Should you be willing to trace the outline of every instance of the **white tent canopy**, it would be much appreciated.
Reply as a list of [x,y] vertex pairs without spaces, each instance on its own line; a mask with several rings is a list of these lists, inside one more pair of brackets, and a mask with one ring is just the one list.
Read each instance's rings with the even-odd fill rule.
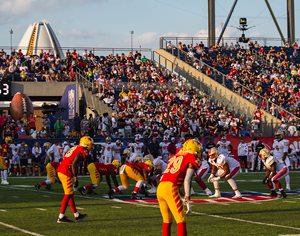
[[48,23],[44,21],[42,22],[34,23],[30,25],[29,26],[23,36],[19,44],[18,49],[21,49],[23,53],[27,54],[28,55],[37,55],[42,51],[40,50],[47,51],[48,53],[49,50],[53,52],[55,56],[59,56],[60,58],[64,58],[64,54],[63,53],[59,42],[54,32],[49,23]]

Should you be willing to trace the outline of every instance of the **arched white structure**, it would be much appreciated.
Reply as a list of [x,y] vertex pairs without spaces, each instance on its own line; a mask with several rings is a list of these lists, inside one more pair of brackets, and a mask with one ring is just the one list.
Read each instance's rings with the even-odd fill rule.
[[60,44],[54,32],[49,23],[48,23],[44,21],[42,22],[34,23],[30,25],[29,26],[23,36],[19,44],[18,49],[22,49],[22,52],[26,54],[27,55],[37,55],[42,51],[40,50],[49,51],[49,50],[53,51],[55,56],[59,55],[60,59],[64,57]]

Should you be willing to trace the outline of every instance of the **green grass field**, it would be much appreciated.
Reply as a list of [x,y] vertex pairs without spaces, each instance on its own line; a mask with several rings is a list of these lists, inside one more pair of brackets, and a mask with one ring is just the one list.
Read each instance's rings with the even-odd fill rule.
[[[111,200],[103,197],[108,190],[105,181],[101,183],[95,194],[87,196],[81,196],[76,192],[75,200],[80,212],[87,213],[88,217],[82,222],[66,224],[56,224],[62,197],[62,187],[58,184],[54,185],[51,191],[45,190],[35,191],[33,185],[44,178],[21,178],[15,177],[9,179],[10,185],[6,186],[0,185],[0,235],[55,235],[59,236],[68,235],[88,235],[115,236],[119,235],[142,236],[161,236],[161,217],[158,205],[142,202],[125,202],[118,200]],[[218,203],[193,203],[193,213],[187,217],[188,235],[277,235],[300,234],[300,198],[299,193],[290,193],[286,199],[277,198],[269,201],[254,201],[239,203],[234,202]],[[267,193],[267,189],[261,182],[264,173],[242,173],[237,176],[239,189],[243,192],[248,191]],[[291,172],[292,190],[299,190],[300,172]],[[221,182],[221,191],[230,192],[227,182]],[[80,186],[89,182],[88,177],[80,177]],[[205,195],[196,194],[192,199],[208,199]],[[175,222],[172,226],[172,235],[176,235],[176,225]],[[193,183],[196,193],[202,193],[198,186]],[[133,182],[131,189],[123,194],[129,196],[133,188]],[[68,208],[66,215],[72,218],[71,210]]]

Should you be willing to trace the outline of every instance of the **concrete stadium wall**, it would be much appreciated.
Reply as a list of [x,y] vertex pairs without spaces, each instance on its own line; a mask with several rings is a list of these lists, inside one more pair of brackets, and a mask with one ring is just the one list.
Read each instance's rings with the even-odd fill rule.
[[[171,54],[162,49],[157,49],[156,52],[157,54],[163,56],[158,60],[161,65],[184,76],[191,76],[198,81],[203,90],[212,97],[215,101],[220,101],[231,110],[233,110],[235,113],[242,114],[249,120],[251,120],[254,112],[257,108],[257,106],[233,92],[199,71],[193,67],[182,61]],[[263,112],[263,127],[262,131],[264,135],[273,135],[275,130],[276,130],[282,122],[278,119],[265,111],[261,111]]]
[[12,82],[12,95],[13,95],[17,92],[22,92],[30,96],[63,96],[66,86],[70,84],[74,84],[74,82]]

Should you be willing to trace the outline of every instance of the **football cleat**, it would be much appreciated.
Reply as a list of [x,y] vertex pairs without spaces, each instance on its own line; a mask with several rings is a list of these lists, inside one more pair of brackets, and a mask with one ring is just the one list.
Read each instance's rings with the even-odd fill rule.
[[9,182],[6,180],[4,180],[2,184],[5,185],[9,185]]
[[205,188],[205,191],[207,195],[207,196],[211,196],[212,194],[211,190],[207,188],[206,190]]
[[78,217],[75,217],[75,222],[79,222],[80,221],[86,217],[87,217],[87,214],[82,214],[80,212]]
[[58,218],[57,223],[71,223],[74,222],[65,216],[62,218]]
[[282,198],[286,198],[287,196],[286,192],[283,190],[281,190],[281,196]]
[[113,194],[116,193],[112,190],[114,189],[110,189],[108,192],[109,199],[113,199]]
[[277,193],[276,190],[271,190],[271,192],[270,196],[277,197]]
[[133,192],[131,196],[131,199],[136,200],[137,198],[137,193],[135,193]]
[[86,194],[86,189],[85,191],[84,187],[80,187],[79,189],[78,187],[78,191],[80,194],[85,196]]
[[219,194],[215,194],[217,193],[214,194],[208,197],[211,198],[220,198],[222,196]]
[[150,189],[146,191],[151,194],[155,194],[156,192],[156,187],[153,187]]
[[238,198],[242,198],[242,195],[240,194],[234,194],[236,195],[232,197],[233,199]]
[[35,184],[35,189],[38,190],[40,189],[41,185],[39,184]]
[[47,184],[46,187],[47,190],[51,190],[51,184]]

